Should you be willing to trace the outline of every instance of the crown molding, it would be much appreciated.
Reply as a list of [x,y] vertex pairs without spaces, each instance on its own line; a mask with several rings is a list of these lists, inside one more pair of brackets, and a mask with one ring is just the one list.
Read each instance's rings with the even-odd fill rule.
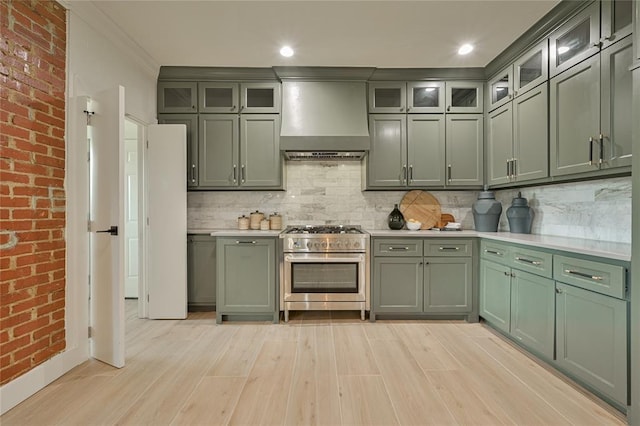
[[99,33],[114,44],[117,48],[121,49],[135,62],[156,79],[160,66],[151,56],[151,55],[133,40],[114,22],[108,17],[97,7],[93,1],[66,0],[59,2],[66,8]]

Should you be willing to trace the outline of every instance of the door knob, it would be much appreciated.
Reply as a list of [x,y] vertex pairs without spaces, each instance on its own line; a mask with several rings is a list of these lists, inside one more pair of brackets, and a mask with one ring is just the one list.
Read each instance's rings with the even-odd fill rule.
[[113,236],[117,236],[118,234],[118,227],[116,226],[111,226],[109,229],[105,230],[95,231],[98,233],[108,233]]

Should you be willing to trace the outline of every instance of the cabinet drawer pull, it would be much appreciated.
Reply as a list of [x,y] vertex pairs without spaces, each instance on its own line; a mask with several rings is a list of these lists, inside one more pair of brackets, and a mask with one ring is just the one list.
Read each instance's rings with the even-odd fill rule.
[[442,246],[438,248],[440,249],[438,250],[443,251],[458,251],[461,249],[458,247],[442,247]]
[[485,249],[485,253],[494,254],[494,255],[503,256],[503,253],[497,251]]
[[409,249],[409,247],[397,247],[389,246],[388,249],[390,251],[408,251]]
[[577,271],[570,270],[565,268],[564,272],[569,274],[576,275],[581,277],[599,281],[603,280],[603,277],[599,276],[596,276]]
[[254,240],[250,241],[246,241],[236,240],[235,243],[238,244],[257,244],[257,241]]
[[515,258],[515,259],[522,262],[532,264],[530,265],[538,266],[542,264],[542,262],[529,260],[529,259],[518,257]]

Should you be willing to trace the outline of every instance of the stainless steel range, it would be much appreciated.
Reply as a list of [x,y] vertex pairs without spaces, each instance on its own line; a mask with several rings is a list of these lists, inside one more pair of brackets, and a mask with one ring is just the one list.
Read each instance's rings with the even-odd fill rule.
[[365,320],[365,311],[370,309],[369,256],[369,235],[358,226],[292,226],[287,228],[280,234],[283,250],[281,282],[281,307],[284,311],[284,317],[287,322],[290,310],[361,310],[361,320]]

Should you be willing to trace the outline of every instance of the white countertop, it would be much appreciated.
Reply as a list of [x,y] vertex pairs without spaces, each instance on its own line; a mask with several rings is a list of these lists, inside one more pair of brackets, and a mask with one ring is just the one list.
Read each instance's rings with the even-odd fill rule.
[[[422,230],[418,231],[383,229],[385,230],[367,230],[372,237],[391,237],[404,238],[408,237],[431,238],[482,238],[526,245],[534,247],[561,250],[580,254],[591,255],[606,258],[625,261],[631,261],[631,244],[545,235],[527,234],[516,234],[508,232],[478,232],[473,230],[447,231]],[[227,229],[188,229],[188,234],[205,234],[217,237],[276,237],[283,231],[279,230],[249,230]]]

